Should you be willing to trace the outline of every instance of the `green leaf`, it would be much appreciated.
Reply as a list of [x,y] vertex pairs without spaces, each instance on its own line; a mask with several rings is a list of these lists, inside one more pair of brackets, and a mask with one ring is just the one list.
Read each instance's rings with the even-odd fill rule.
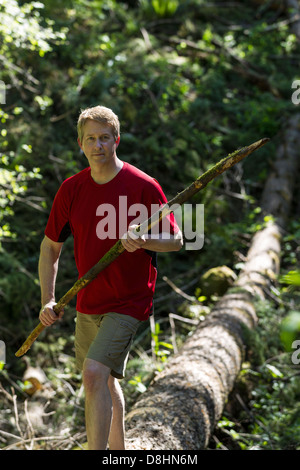
[[283,345],[286,351],[292,351],[292,345],[293,341],[299,337],[300,331],[300,311],[291,311],[282,321],[280,327],[280,338]]
[[272,365],[268,364],[266,366],[267,369],[270,373],[273,378],[282,378],[284,376],[280,370],[276,367]]
[[289,271],[288,273],[280,278],[280,282],[283,284],[287,284],[291,285],[300,286],[300,271]]
[[159,345],[170,349],[174,349],[173,348],[172,344],[171,344],[164,342],[159,342]]

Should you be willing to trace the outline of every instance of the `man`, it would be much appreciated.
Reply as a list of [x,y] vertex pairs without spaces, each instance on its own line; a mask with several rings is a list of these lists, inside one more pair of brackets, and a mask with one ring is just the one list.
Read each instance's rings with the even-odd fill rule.
[[[56,195],[42,241],[39,264],[39,273],[41,288],[41,302],[40,321],[48,327],[59,318],[52,309],[55,304],[55,282],[62,245],[71,232],[74,238],[74,253],[79,276],[83,275],[121,238],[125,251],[93,281],[78,293],[75,341],[76,361],[82,372],[85,395],[85,407],[86,425],[89,450],[105,450],[108,442],[110,450],[125,449],[124,428],[124,397],[118,380],[124,377],[128,355],[133,337],[141,321],[146,321],[151,313],[156,277],[155,252],[178,251],[182,246],[182,236],[172,214],[168,216],[169,230],[168,237],[161,232],[152,235],[137,237],[133,230],[136,213],[133,209],[151,208],[166,202],[162,189],[154,179],[117,157],[116,151],[120,141],[120,129],[118,117],[108,108],[101,106],[85,109],[80,115],[77,124],[79,145],[88,160],[89,167],[64,181]],[[126,201],[128,211],[120,210]],[[125,235],[118,237],[119,231],[124,228]]]

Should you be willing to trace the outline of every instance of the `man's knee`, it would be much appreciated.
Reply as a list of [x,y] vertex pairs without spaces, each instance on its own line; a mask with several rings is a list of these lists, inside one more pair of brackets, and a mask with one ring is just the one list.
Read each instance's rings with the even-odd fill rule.
[[83,373],[82,377],[84,386],[86,391],[92,391],[97,388],[106,387],[107,385],[110,374],[110,369],[103,364],[92,359],[87,358],[84,362],[83,369]]

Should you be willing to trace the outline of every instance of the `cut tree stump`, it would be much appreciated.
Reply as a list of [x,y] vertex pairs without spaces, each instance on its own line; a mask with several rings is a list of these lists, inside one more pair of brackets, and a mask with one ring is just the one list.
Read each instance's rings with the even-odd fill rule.
[[254,304],[256,297],[264,298],[279,273],[282,230],[287,218],[299,166],[300,131],[299,127],[300,115],[295,115],[289,121],[281,139],[281,144],[274,159],[273,169],[266,183],[261,203],[264,214],[271,214],[276,220],[257,233],[253,238],[244,267],[233,287],[221,298],[205,321],[201,322],[194,333],[185,343],[179,352],[171,358],[163,371],[157,376],[144,394],[139,398],[126,417],[126,444],[128,449],[157,450],[197,450],[206,448],[216,425],[221,416],[226,402],[240,371],[246,346],[243,333],[244,327],[253,328],[258,324]]

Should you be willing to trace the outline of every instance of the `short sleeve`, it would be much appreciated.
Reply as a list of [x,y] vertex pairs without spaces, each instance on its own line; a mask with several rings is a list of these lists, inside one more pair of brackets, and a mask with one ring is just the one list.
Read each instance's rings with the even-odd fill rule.
[[[145,203],[150,211],[150,216],[153,216],[156,211],[162,206],[168,202],[166,197],[160,185],[157,180],[153,178],[153,183],[150,188],[148,187],[144,193]],[[152,233],[163,232],[168,234],[173,235],[179,232],[179,228],[177,223],[173,212],[171,212],[160,222],[159,226],[155,227],[152,231]]]
[[58,242],[64,242],[68,237],[71,233],[71,229],[69,221],[70,197],[67,192],[66,187],[63,183],[59,189],[54,199],[53,203],[47,224],[45,230],[45,235],[53,241]]

